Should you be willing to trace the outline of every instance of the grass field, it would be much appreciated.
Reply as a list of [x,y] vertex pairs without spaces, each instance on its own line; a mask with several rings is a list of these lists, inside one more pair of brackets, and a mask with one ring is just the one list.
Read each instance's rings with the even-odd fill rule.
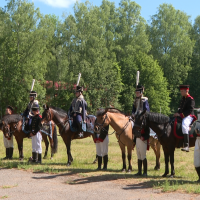
[[[66,148],[61,137],[58,137],[58,153],[54,155],[53,160],[50,160],[50,151],[49,151],[47,160],[46,158],[41,165],[28,165],[28,158],[32,155],[31,143],[31,139],[24,139],[24,161],[18,161],[18,151],[16,142],[14,139],[14,159],[10,161],[0,161],[0,167],[15,168],[24,170],[35,171],[43,173],[65,173],[66,176],[75,175],[81,177],[81,181],[88,182],[92,182],[104,180],[112,180],[120,182],[124,184],[131,185],[134,187],[159,188],[163,191],[175,191],[177,190],[192,193],[200,193],[200,185],[194,182],[197,180],[197,175],[194,168],[193,161],[194,148],[191,148],[189,153],[181,152],[180,148],[175,150],[175,171],[176,175],[174,179],[166,178],[161,178],[161,176],[164,172],[164,159],[163,152],[161,152],[161,169],[158,171],[154,171],[155,161],[155,156],[152,149],[147,152],[148,166],[148,178],[142,178],[134,177],[133,174],[137,172],[137,158],[135,149],[132,157],[133,173],[123,173],[120,171],[122,168],[121,152],[115,135],[111,135],[109,138],[109,154],[108,171],[96,171],[97,164],[92,164],[96,154],[95,145],[93,142],[92,138],[88,138],[80,140],[76,140],[72,141],[71,150],[74,161],[70,167],[66,167],[67,159]],[[0,142],[1,140],[0,155],[1,158],[5,157],[5,149],[3,143],[3,135],[0,131]],[[80,183],[80,180],[75,181],[73,180],[68,182],[68,184],[76,184]],[[42,142],[43,151],[44,153],[45,146]],[[111,128],[109,132],[113,132]]]

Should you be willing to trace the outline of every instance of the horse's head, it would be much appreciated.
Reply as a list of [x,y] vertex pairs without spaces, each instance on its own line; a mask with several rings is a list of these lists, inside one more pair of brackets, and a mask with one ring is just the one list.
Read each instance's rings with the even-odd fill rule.
[[10,125],[6,123],[3,121],[2,122],[2,130],[5,137],[5,138],[9,138],[10,136]]
[[43,105],[44,111],[42,114],[42,119],[41,123],[44,124],[42,123],[46,123],[52,120],[53,116],[53,114],[51,108],[50,109],[48,105]]
[[141,137],[141,130],[145,128],[146,126],[145,120],[145,116],[146,110],[142,112],[140,110],[135,116],[135,121],[133,129],[134,136],[139,137]]
[[102,108],[101,110],[97,111],[97,114],[95,124],[95,132],[99,132],[100,134],[101,129],[108,126],[110,122],[110,120],[107,113],[108,109],[103,110]]

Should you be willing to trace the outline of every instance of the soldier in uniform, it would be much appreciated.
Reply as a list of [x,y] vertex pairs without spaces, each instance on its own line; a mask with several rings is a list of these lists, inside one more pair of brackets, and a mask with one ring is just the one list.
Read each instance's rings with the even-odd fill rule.
[[97,170],[101,170],[102,160],[103,157],[104,167],[103,165],[103,170],[107,170],[108,156],[108,146],[109,140],[108,136],[109,126],[108,126],[106,127],[105,128],[101,130],[100,134],[96,133],[95,132],[95,137],[94,141],[96,144],[96,152],[98,160],[98,166]]
[[32,158],[31,156],[30,161],[38,163],[41,163],[42,161],[42,147],[41,143],[42,139],[42,136],[40,132],[41,126],[41,116],[38,114],[40,113],[39,109],[39,105],[37,103],[33,103],[32,106],[32,111],[33,115],[31,125],[31,131],[30,135],[32,138]]
[[30,125],[32,120],[32,114],[33,116],[32,112],[32,108],[33,104],[38,104],[39,106],[39,103],[37,99],[36,101],[37,93],[35,91],[31,91],[29,96],[30,100],[30,101],[26,109],[23,114],[23,116],[26,120],[26,125],[29,127],[26,129],[30,129]]
[[74,98],[70,107],[69,112],[71,117],[73,117],[73,124],[71,124],[75,127],[77,127],[80,133],[80,137],[83,136],[82,129],[82,122],[85,122],[86,124],[87,107],[87,103],[84,99],[83,92],[83,87],[79,86],[77,86],[76,89],[76,98]]
[[[13,151],[14,147],[13,142],[13,136],[12,134],[10,138],[5,138],[5,137],[3,134],[4,145],[6,149],[6,157],[3,158],[3,160],[10,159],[12,159],[13,155]],[[10,115],[13,114],[14,109],[13,108],[12,106],[7,106],[5,113],[6,115]]]
[[[145,131],[143,128],[141,131],[141,137],[139,138],[134,137],[134,141],[136,144],[136,148],[138,160],[138,173],[134,175],[142,175],[142,163],[143,165],[144,170],[143,172],[143,176],[147,176],[147,166],[146,151],[149,147],[149,142],[148,140],[150,136],[150,131],[149,127],[146,127]],[[133,105],[132,113],[132,117],[134,118],[138,111],[142,111],[146,110],[150,112],[149,103],[148,104],[148,99],[147,97],[143,97],[144,87],[140,85],[137,85],[135,92],[136,96],[136,98]]]
[[192,122],[196,120],[196,116],[194,114],[194,110],[195,102],[192,96],[190,96],[189,91],[189,85],[181,85],[179,86],[182,98],[178,112],[174,114],[174,117],[181,117],[182,119],[182,130],[184,137],[184,148],[180,149],[183,151],[189,152],[189,127]]

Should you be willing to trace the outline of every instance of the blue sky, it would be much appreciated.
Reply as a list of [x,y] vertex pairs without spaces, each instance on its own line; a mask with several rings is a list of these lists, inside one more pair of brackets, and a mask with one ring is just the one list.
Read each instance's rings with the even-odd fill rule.
[[[192,17],[191,18],[193,24],[195,19],[199,14],[200,16],[200,0],[148,0],[136,0],[136,3],[140,5],[141,7],[141,16],[145,18],[147,21],[149,20],[151,15],[154,15],[157,11],[158,6],[163,3],[167,3],[172,4],[175,8],[185,12]],[[63,12],[66,16],[69,14],[73,14],[73,6],[76,1],[77,0],[28,0],[34,2],[35,7],[39,7],[42,14],[54,14],[60,18],[58,19],[62,19]],[[101,5],[102,0],[89,0],[93,5],[97,5],[97,6]],[[0,0],[0,7],[4,7],[7,3],[7,1],[5,0]],[[120,1],[121,0],[110,0],[111,2],[115,2],[116,6],[118,6]],[[79,0],[79,2],[85,2],[85,0]]]

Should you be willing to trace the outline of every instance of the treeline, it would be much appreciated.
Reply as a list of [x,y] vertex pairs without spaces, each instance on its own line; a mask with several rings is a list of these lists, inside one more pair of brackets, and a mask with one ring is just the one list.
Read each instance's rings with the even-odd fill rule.
[[34,8],[34,4],[24,0],[10,0],[6,7],[0,9],[0,104],[1,114],[9,103],[19,112],[24,110],[28,101],[28,95],[33,77],[36,81],[34,89],[38,92],[38,98],[42,104],[46,102],[67,110],[74,95],[74,86],[77,80],[78,72],[82,73],[80,84],[84,86],[85,90],[84,95],[87,101],[89,113],[95,113],[96,109],[101,107],[114,106],[127,112],[131,112],[136,82],[136,71],[140,70],[140,83],[145,86],[145,94],[149,99],[151,111],[169,114],[177,109],[180,97],[178,88],[179,84],[191,84],[190,94],[196,99],[196,107],[200,106],[200,86],[199,82],[200,66],[200,17],[197,17],[193,25],[189,16],[185,13],[168,4],[160,5],[156,14],[151,17],[148,24],[140,13],[141,8],[136,2],[128,0],[122,0],[117,8],[113,2],[103,0],[101,6],[94,6],[89,3],[75,3],[74,8],[74,15],[68,15],[62,22],[55,15],[42,15],[38,8]]

